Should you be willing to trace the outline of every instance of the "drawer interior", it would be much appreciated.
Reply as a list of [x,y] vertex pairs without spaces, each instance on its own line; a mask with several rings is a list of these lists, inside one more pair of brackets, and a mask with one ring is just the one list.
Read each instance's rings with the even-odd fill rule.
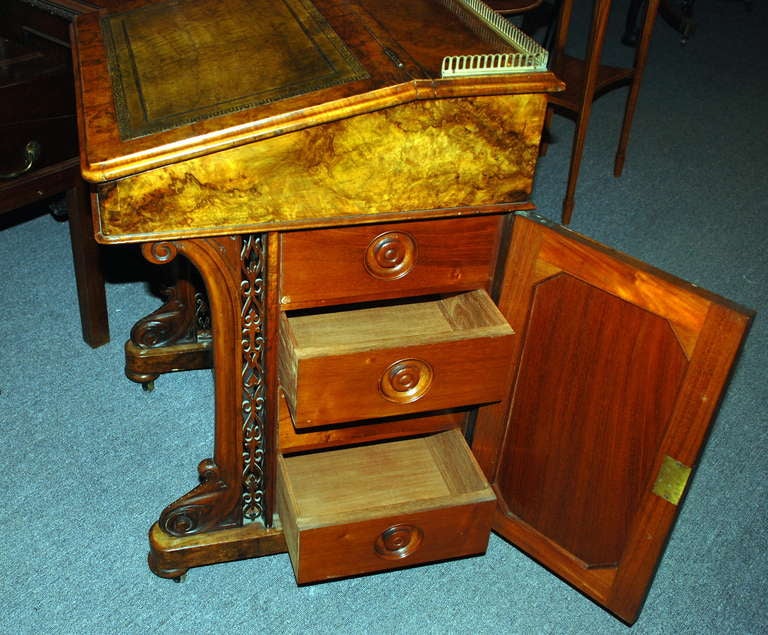
[[298,358],[328,354],[352,353],[379,348],[453,341],[474,337],[508,335],[513,331],[485,291],[477,290],[435,300],[334,312],[324,312],[287,318],[294,353]]
[[[298,581],[305,582],[378,570],[482,552],[487,544],[495,502],[495,496],[459,431],[455,429],[424,437],[300,455],[278,457],[278,509]],[[402,527],[409,527],[416,543],[409,546],[396,543],[384,551],[381,545]]]

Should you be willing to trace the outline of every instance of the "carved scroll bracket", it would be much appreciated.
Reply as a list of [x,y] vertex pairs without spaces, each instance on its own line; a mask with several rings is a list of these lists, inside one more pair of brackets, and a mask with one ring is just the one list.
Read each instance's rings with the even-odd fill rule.
[[141,248],[142,254],[147,261],[159,265],[168,263],[174,260],[178,254],[178,250],[177,245],[173,242],[165,241],[149,243],[142,244]]
[[[164,286],[160,293],[165,300],[162,306],[137,322],[131,330],[130,338],[132,343],[141,349],[157,348],[170,345],[185,339],[189,331],[189,320],[185,314],[189,312],[178,289],[177,285],[172,282]],[[172,242],[156,242],[142,245],[142,253],[146,260],[154,264],[161,265],[176,261],[178,250]],[[173,279],[178,279],[178,275],[174,275]]]
[[205,459],[199,464],[198,469],[201,483],[191,491],[170,505],[162,512],[158,524],[166,533],[176,536],[185,536],[204,532],[210,530],[220,528],[222,524],[218,513],[219,500],[226,491],[228,486],[221,476],[221,471],[212,459]]
[[152,264],[166,265],[159,293],[164,301],[161,307],[141,319],[133,326],[129,340],[125,345],[125,372],[128,379],[142,384],[145,390],[152,390],[156,379],[162,374],[182,370],[210,368],[212,364],[210,315],[208,300],[198,273],[187,258],[177,258],[180,249],[174,242],[165,241],[142,245],[143,256]]

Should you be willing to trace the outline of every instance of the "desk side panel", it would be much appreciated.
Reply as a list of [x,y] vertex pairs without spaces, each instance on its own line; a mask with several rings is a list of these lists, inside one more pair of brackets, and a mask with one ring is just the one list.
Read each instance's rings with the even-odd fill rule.
[[149,171],[99,186],[98,206],[100,239],[105,242],[130,242],[229,233],[241,233],[313,225],[324,222],[419,210],[490,205],[528,201],[531,191],[546,104],[545,94],[521,94],[417,101],[294,132]]

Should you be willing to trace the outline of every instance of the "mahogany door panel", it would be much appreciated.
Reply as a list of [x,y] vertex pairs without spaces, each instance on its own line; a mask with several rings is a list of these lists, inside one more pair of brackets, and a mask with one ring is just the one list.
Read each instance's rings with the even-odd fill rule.
[[[531,216],[515,219],[499,307],[519,337],[515,343],[516,377],[505,424],[481,413],[476,427],[475,453],[493,481],[501,502],[495,525],[500,533],[629,623],[635,621],[730,369],[750,319],[748,311],[571,232]],[[492,445],[499,444],[502,450],[494,457]]]

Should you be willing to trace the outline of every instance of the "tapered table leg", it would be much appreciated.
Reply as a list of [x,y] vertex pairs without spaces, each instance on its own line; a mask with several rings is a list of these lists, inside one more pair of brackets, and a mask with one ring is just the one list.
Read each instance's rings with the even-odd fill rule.
[[109,342],[109,332],[105,285],[101,255],[101,247],[95,242],[93,222],[91,214],[89,193],[86,183],[77,175],[75,179],[75,185],[67,191],[67,201],[70,236],[80,313],[83,338],[90,346],[95,348]]

